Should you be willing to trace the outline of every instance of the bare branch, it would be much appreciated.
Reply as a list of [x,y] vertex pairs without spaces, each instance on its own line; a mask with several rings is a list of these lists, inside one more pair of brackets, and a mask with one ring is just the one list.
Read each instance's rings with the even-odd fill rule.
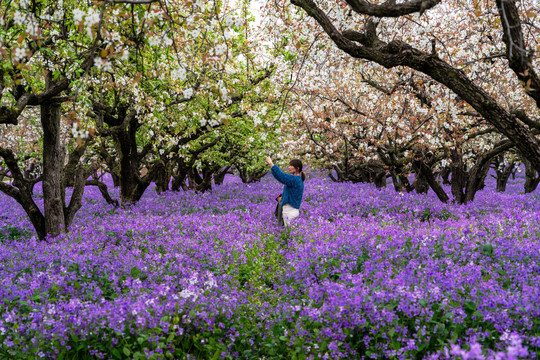
[[472,133],[470,135],[466,135],[468,139],[472,139],[480,136],[493,133],[498,131],[494,128],[490,127],[490,128],[482,130]]
[[372,4],[365,0],[346,0],[346,1],[354,11],[360,14],[381,17],[397,17],[418,12],[421,14],[427,10],[437,5],[442,0],[412,0],[397,4],[395,0],[389,0],[379,5]]
[[24,176],[20,170],[17,160],[12,150],[0,147],[0,155],[4,160],[14,180],[13,185],[17,187],[21,187],[25,182]]
[[528,116],[524,110],[515,110],[511,113],[514,115],[524,123],[530,127],[531,129],[535,129],[540,130],[540,121],[538,120],[532,119]]

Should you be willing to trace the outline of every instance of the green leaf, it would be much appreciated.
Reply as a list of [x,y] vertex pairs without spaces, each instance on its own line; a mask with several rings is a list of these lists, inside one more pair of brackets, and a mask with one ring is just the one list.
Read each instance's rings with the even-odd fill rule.
[[133,267],[130,271],[130,273],[133,278],[137,278],[141,272],[141,270],[136,267]]
[[277,337],[278,336],[283,333],[283,331],[281,325],[277,324],[275,326],[274,324],[273,331],[273,335]]
[[442,319],[444,321],[448,319],[449,319],[454,316],[454,313],[453,312],[449,312],[445,314]]
[[216,360],[219,359],[220,356],[222,351],[220,350],[222,349],[217,349],[215,353],[212,358],[212,360]]
[[131,352],[127,347],[123,347],[123,353],[127,356],[128,356],[132,353]]
[[484,244],[482,249],[483,249],[484,254],[488,255],[492,255],[494,251],[494,248],[492,244]]

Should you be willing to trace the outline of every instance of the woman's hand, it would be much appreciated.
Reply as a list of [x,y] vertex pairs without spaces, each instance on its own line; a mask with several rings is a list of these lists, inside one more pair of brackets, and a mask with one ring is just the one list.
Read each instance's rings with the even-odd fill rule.
[[266,161],[270,166],[271,167],[274,165],[272,160],[271,158],[267,156],[266,159]]

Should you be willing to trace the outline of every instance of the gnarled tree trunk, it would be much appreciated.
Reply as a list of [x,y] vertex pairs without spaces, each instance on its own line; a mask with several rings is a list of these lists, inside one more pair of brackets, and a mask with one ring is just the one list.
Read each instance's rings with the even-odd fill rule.
[[64,190],[62,185],[63,170],[65,155],[63,147],[60,141],[60,133],[61,105],[55,103],[41,105],[41,120],[43,131],[43,181],[42,181],[44,201],[45,231],[53,237],[58,235],[66,229],[64,214]]
[[528,160],[524,159],[523,158],[523,162],[525,167],[525,175],[526,177],[524,185],[524,189],[525,193],[530,193],[534,191],[538,186],[540,182],[540,172],[536,171],[536,170]]
[[219,169],[214,175],[214,184],[219,185],[221,185],[224,181],[226,175],[230,173],[231,165],[227,165],[229,166],[224,166]]
[[511,163],[505,166],[501,169],[497,166],[496,172],[497,176],[496,177],[496,187],[498,192],[505,192],[508,181],[510,177],[514,172],[516,166],[515,162],[511,162]]
[[[444,202],[444,203],[448,202],[449,198],[445,191],[437,181],[432,169],[424,162],[422,154],[417,152],[414,157],[413,162],[413,167],[418,178],[422,179],[428,187],[425,191],[426,194],[430,186],[434,190],[440,201]],[[416,187],[419,183],[415,180]]]

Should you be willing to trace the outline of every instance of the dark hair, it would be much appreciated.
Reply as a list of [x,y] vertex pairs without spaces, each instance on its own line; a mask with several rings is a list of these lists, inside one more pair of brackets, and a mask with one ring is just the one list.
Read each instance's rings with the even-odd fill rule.
[[303,182],[304,180],[305,182],[305,175],[303,171],[302,172],[303,165],[300,159],[293,159],[291,161],[290,159],[289,165],[290,165],[297,169],[300,173]]

